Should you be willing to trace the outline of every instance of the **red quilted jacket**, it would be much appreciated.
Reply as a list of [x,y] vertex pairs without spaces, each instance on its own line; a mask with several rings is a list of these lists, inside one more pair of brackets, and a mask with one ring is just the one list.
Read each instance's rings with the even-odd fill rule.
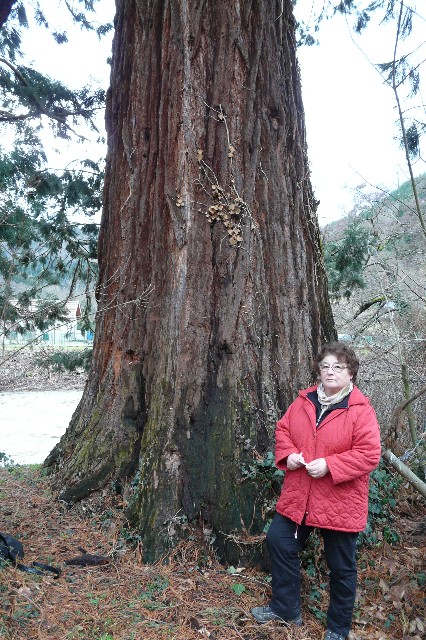
[[[306,394],[316,390],[315,386],[300,392],[298,398],[292,403],[283,417],[277,422],[275,460],[277,467],[286,471],[282,490],[276,508],[279,513],[300,524],[306,515],[305,525],[338,530],[356,532],[362,531],[367,524],[369,474],[379,463],[381,452],[379,427],[375,413],[369,401],[356,386],[350,394],[347,408],[337,408],[330,412],[316,429],[316,411],[313,403]],[[306,463],[318,458],[325,458],[330,472],[323,477],[317,479],[310,477],[304,467],[293,471],[286,470],[286,460],[289,454],[302,452]]]

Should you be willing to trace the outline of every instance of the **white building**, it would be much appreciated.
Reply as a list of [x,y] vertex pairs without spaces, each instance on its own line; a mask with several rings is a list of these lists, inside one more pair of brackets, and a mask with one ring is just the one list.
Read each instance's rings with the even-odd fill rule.
[[[18,330],[19,320],[6,324],[6,334],[4,338],[5,345],[24,344],[32,342],[39,342],[47,345],[64,346],[75,346],[93,342],[93,333],[87,332],[83,335],[81,331],[78,327],[78,323],[81,318],[82,313],[79,300],[66,302],[65,307],[67,314],[67,319],[64,321],[56,321],[52,327],[44,332],[41,332],[35,327],[22,333]],[[32,302],[31,305],[22,312],[22,326],[24,323],[31,323],[31,313],[37,313],[37,304]],[[10,300],[10,304],[19,309],[17,300]]]

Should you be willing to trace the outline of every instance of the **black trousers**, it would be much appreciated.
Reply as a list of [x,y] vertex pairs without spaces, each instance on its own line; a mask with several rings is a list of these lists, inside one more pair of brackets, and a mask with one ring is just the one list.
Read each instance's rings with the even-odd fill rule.
[[[271,562],[272,586],[272,596],[270,607],[274,613],[286,619],[296,618],[301,610],[300,588],[301,584],[299,552],[302,551],[313,528],[304,524],[298,525],[291,520],[277,513],[270,526],[266,539]],[[330,600],[327,616],[327,628],[343,636],[347,636],[351,626],[356,590],[357,577],[356,562],[356,544],[358,533],[319,529],[324,541],[325,554],[330,574]]]

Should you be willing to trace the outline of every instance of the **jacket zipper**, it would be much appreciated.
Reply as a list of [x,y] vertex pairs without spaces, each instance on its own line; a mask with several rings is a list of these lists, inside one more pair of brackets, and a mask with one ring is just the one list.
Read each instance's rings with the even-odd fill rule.
[[[333,413],[335,414],[332,419],[333,419],[338,415],[340,415],[340,412],[348,411],[349,407],[341,407],[343,408],[339,408],[339,410],[330,411],[328,415],[321,424],[318,424],[321,418],[321,415],[316,422],[316,431],[318,431],[324,424],[325,420],[327,420],[327,417],[332,415]],[[339,413],[336,412],[339,411]]]

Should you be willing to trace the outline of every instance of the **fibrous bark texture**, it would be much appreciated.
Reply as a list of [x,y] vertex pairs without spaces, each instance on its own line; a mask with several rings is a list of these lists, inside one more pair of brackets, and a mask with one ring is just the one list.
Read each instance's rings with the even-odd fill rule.
[[107,121],[109,145],[99,252],[100,273],[94,361],[85,393],[66,435],[46,461],[62,488],[61,498],[72,502],[111,482],[133,481],[128,513],[142,536],[145,560],[156,560],[179,535],[179,525],[191,519],[214,531],[221,554],[229,558],[239,553],[231,537],[243,528],[253,534],[261,531],[264,503],[254,482],[243,481],[243,467],[272,447],[276,419],[310,379],[312,356],[324,340],[335,336],[327,294],[314,201],[309,178],[304,122],[291,2],[199,0],[118,0]]

